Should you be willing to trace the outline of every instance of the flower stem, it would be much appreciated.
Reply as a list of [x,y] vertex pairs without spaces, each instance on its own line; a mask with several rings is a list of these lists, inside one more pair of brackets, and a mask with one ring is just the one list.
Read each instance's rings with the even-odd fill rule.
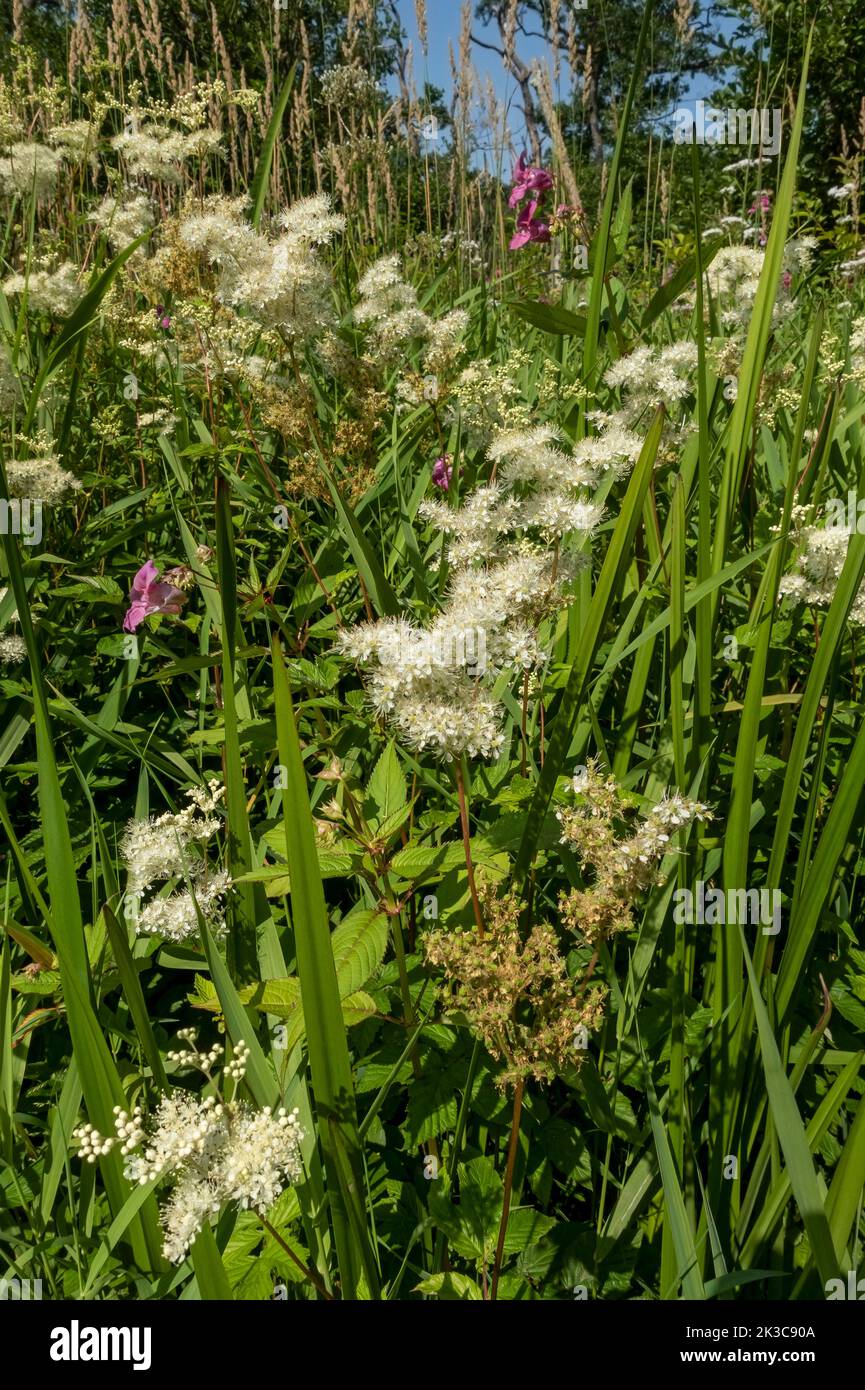
[[510,1137],[504,1185],[502,1213],[491,1281],[490,1301],[494,1301],[497,1297],[499,1279],[508,1222],[516,1156],[518,1143],[524,1086],[524,1078],[520,1077],[515,1086],[514,1094]]
[[479,938],[484,939],[484,928],[483,917],[475,880],[473,863],[471,854],[469,825],[461,761],[458,757],[454,762],[454,767],[459,803],[461,825],[464,845],[468,880],[477,929]]
[[316,1273],[309,1267],[305,1265],[287,1243],[263,1216],[259,1214],[259,1219],[264,1227],[321,1295],[326,1301],[336,1301],[333,1294],[329,1291]]

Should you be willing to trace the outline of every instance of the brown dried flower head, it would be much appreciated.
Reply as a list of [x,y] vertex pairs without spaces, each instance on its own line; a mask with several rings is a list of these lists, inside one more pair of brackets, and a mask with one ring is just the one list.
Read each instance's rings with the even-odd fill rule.
[[535,926],[524,941],[519,930],[519,904],[514,894],[497,897],[489,887],[483,894],[486,926],[483,938],[474,931],[433,931],[423,938],[427,961],[444,969],[448,984],[447,1001],[451,1009],[463,1013],[494,1059],[505,1064],[495,1079],[500,1089],[530,1077],[547,1082],[564,1069],[579,1063],[582,1054],[576,1041],[584,1030],[593,1031],[601,1021],[604,990],[596,987],[581,994],[569,977],[554,931],[546,924]]

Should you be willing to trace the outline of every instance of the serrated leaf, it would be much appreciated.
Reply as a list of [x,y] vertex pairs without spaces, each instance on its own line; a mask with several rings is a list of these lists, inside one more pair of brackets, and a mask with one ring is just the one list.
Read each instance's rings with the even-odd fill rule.
[[363,815],[374,832],[400,808],[406,806],[407,798],[406,782],[393,741],[391,741],[378,759],[364,791]]
[[350,914],[332,934],[331,941],[337,973],[337,981],[340,995],[343,999],[363,986],[382,962],[387,948],[388,936],[388,923],[384,915],[368,909],[363,909]]
[[447,1271],[442,1273],[430,1276],[416,1285],[414,1291],[435,1297],[442,1301],[482,1301],[482,1291],[475,1281],[468,1276],[454,1271]]

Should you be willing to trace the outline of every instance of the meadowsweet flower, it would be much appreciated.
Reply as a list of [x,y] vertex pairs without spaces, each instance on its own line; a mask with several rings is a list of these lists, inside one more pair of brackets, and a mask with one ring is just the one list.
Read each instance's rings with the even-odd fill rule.
[[[558,437],[551,427],[543,426],[528,430],[494,432],[487,455],[497,466],[498,474],[504,482],[534,484],[550,490],[594,488],[604,474],[610,471],[617,477],[629,472],[642,447],[641,439],[612,416],[601,420],[602,436],[589,437],[578,442],[568,454],[557,446]],[[572,528],[578,530],[593,529],[580,524]]]
[[[16,634],[10,633],[0,633],[0,666],[9,667],[19,665],[26,659],[27,653],[26,644],[22,638]],[[6,621],[12,623],[17,622],[19,614],[14,607],[7,617]],[[1,587],[0,592],[0,604],[8,596],[8,587]]]
[[696,366],[697,352],[695,343],[684,341],[659,349],[643,344],[629,354],[620,358],[608,368],[604,380],[608,386],[624,388],[624,421],[632,425],[645,411],[654,409],[662,403],[675,403],[688,395],[691,389],[689,374]]
[[[223,900],[230,886],[229,876],[222,872],[209,872],[204,848],[222,826],[222,819],[217,809],[225,791],[215,778],[206,786],[187,791],[188,804],[177,813],[168,812],[158,817],[130,821],[121,843],[121,853],[127,873],[125,896],[127,914],[140,934],[159,934],[178,941],[197,936],[199,929],[198,911],[204,916],[217,937],[224,932]],[[159,884],[173,889],[168,893],[159,891]]]
[[7,666],[19,665],[26,659],[27,653],[26,645],[23,638],[15,634],[2,633],[0,637],[0,665]]
[[304,339],[317,336],[335,324],[331,274],[318,253],[318,247],[329,244],[335,234],[344,227],[344,218],[332,212],[329,200],[324,194],[300,200],[282,215],[283,234],[272,241],[255,231],[243,217],[244,201],[216,197],[206,201],[204,211],[185,216],[180,227],[180,239],[194,251],[201,252],[218,270],[217,297],[230,308],[245,308],[264,327],[276,328],[291,338]]
[[[144,193],[125,198],[116,198],[108,194],[90,214],[90,220],[105,233],[112,250],[119,253],[154,225],[154,215],[150,200]],[[144,249],[141,245],[134,254],[134,258],[143,258]]]
[[[844,527],[832,524],[827,520],[824,525],[806,524],[806,517],[814,518],[814,508],[810,507],[793,516],[790,534],[797,547],[796,571],[783,577],[779,587],[779,596],[793,603],[801,603],[816,608],[828,608],[833,600],[846,559],[850,536]],[[856,626],[865,624],[865,582],[858,590],[849,614],[849,621]]]
[[27,294],[28,307],[33,311],[46,313],[56,317],[64,317],[70,313],[85,291],[78,267],[70,262],[64,262],[55,271],[31,270],[28,275],[14,274],[5,280],[2,287],[7,296]]
[[427,332],[428,340],[423,352],[423,367],[426,372],[443,376],[449,373],[453,369],[465,352],[464,338],[468,327],[469,316],[466,310],[456,309],[435,320],[430,320]]
[[659,864],[675,848],[674,835],[694,822],[711,818],[707,806],[676,793],[657,802],[632,830],[628,823],[633,813],[633,805],[612,777],[604,777],[596,760],[591,760],[573,779],[571,791],[580,799],[576,805],[560,805],[555,814],[561,825],[561,841],[577,853],[593,876],[590,887],[561,895],[559,906],[566,927],[593,945],[615,933],[630,930],[634,924],[633,910],[640,894],[659,881]]
[[[449,537],[447,552],[452,568],[450,591],[437,617],[424,629],[400,617],[362,625],[339,636],[340,651],[367,669],[367,693],[378,715],[388,720],[410,746],[450,759],[464,752],[472,756],[493,756],[503,747],[502,710],[488,689],[503,671],[523,678],[543,662],[537,626],[565,600],[565,587],[589,558],[584,552],[560,551],[558,543],[567,535],[586,541],[601,520],[602,508],[579,493],[570,471],[571,457],[551,447],[558,436],[550,426],[495,433],[488,456],[504,477],[478,486],[455,508],[443,500],[426,499],[418,513]],[[451,482],[445,457],[438,477],[437,486]],[[538,544],[532,532],[545,542],[556,541],[554,550]],[[554,478],[556,485],[536,485],[538,478]]]
[[[764,251],[755,247],[742,245],[722,248],[705,274],[712,296],[722,303],[721,320],[725,327],[742,330],[748,325],[762,274],[765,256]],[[791,239],[785,247],[782,266],[773,309],[773,322],[777,323],[789,313],[792,307],[791,289],[794,277],[807,272],[810,267],[816,245],[815,237],[805,236]],[[757,229],[747,228],[743,235],[747,239],[753,239]]]
[[46,198],[54,192],[62,163],[62,155],[47,146],[34,142],[21,142],[11,145],[8,155],[0,156],[0,192],[7,194],[19,193],[25,195],[33,192],[37,199]]
[[431,332],[432,320],[419,306],[415,289],[402,278],[399,256],[391,255],[380,258],[372,264],[358,282],[359,299],[354,312],[356,321],[369,327],[376,355],[386,362],[412,341],[427,338]]
[[171,584],[158,579],[159,571],[152,560],[148,560],[139,570],[133,579],[130,590],[130,605],[123,621],[123,631],[134,632],[146,618],[152,614],[163,613],[178,615],[186,598],[182,591]]
[[344,108],[363,107],[376,102],[382,94],[379,84],[373,75],[357,61],[350,64],[335,65],[323,70],[320,80],[321,100],[327,105]]
[[142,906],[134,920],[137,933],[143,935],[159,935],[176,942],[198,937],[200,927],[199,914],[206,920],[217,937],[223,935],[223,901],[231,884],[230,875],[224,871],[216,871],[207,879],[196,883],[194,890],[180,889],[165,896],[155,896]]
[[[129,1112],[115,1106],[115,1134],[104,1137],[88,1123],[78,1128],[73,1135],[83,1159],[92,1164],[119,1144],[127,1179],[140,1185],[164,1180],[171,1188],[171,1196],[160,1212],[164,1235],[163,1255],[172,1263],[180,1264],[201,1229],[229,1203],[266,1214],[286,1186],[303,1180],[300,1145],[304,1137],[297,1111],[257,1109],[242,1101],[199,1097],[177,1088],[162,1097],[149,1126],[144,1123],[140,1106]],[[244,1075],[248,1049],[241,1042],[224,1070],[224,1075],[238,1081]],[[216,1050],[200,1055],[196,1051],[172,1054],[186,1065],[198,1065],[209,1077]]]
[[222,822],[218,809],[225,791],[217,779],[211,779],[206,787],[194,787],[186,792],[188,804],[178,813],[167,812],[157,818],[130,821],[121,844],[121,853],[127,869],[127,894],[139,895],[155,882],[187,874],[194,877],[199,873],[189,852],[207,841],[220,829]]
[[220,131],[203,129],[188,133],[179,132],[157,123],[141,124],[138,129],[125,131],[112,140],[112,148],[123,157],[130,175],[134,178],[147,177],[165,182],[178,183],[182,178],[184,165],[191,158],[223,154]]
[[604,991],[597,987],[581,993],[570,979],[553,929],[547,924],[534,926],[525,941],[519,928],[520,904],[515,894],[498,897],[487,887],[483,892],[485,932],[436,930],[424,933],[423,948],[428,963],[444,968],[447,986],[443,994],[445,1005],[467,1017],[472,1031],[478,1035],[493,1058],[504,1065],[494,1078],[501,1089],[530,1077],[545,1083],[581,1060],[574,1035],[595,1030],[601,1021]]
[[527,498],[522,507],[519,523],[521,529],[537,530],[543,538],[549,541],[558,540],[569,534],[590,534],[599,524],[603,516],[603,507],[562,490],[544,489]]
[[467,565],[486,558],[492,553],[500,539],[514,529],[520,505],[518,499],[508,497],[500,484],[486,484],[475,489],[458,510],[443,502],[425,499],[418,512],[422,517],[453,538],[448,551],[449,558],[455,565]]
[[10,410],[12,406],[21,397],[21,386],[18,376],[13,367],[4,345],[0,342],[0,410]]
[[61,152],[64,158],[73,164],[83,164],[86,159],[94,170],[97,166],[95,151],[96,136],[93,127],[88,120],[80,119],[52,127],[48,133],[49,143]]
[[468,446],[479,447],[486,445],[496,430],[506,427],[520,391],[516,378],[518,363],[514,361],[502,364],[494,363],[487,359],[479,359],[464,368],[452,384],[449,403],[445,412],[446,423],[459,423]]
[[10,496],[35,499],[53,504],[64,500],[81,488],[81,482],[61,467],[55,455],[37,458],[21,459],[7,462],[5,466]]
[[627,426],[621,417],[615,413],[605,416],[592,412],[589,417],[599,431],[597,435],[588,437],[578,442],[574,447],[571,458],[572,481],[594,488],[608,472],[617,478],[625,476],[631,471],[641,451],[643,442],[639,435]]

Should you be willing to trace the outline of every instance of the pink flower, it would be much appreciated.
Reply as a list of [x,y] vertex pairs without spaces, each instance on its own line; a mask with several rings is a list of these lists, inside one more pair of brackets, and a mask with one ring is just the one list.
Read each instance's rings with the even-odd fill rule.
[[528,202],[518,215],[516,224],[517,230],[509,244],[511,250],[519,249],[529,243],[534,242],[546,242],[550,240],[549,224],[541,220],[535,220],[535,215],[538,209],[540,200],[534,199]]
[[134,632],[144,619],[152,613],[162,613],[179,614],[186,597],[182,591],[171,584],[158,581],[159,570],[152,561],[148,560],[139,570],[133,579],[130,590],[130,605],[123,622],[123,631]]
[[437,458],[433,466],[432,473],[432,482],[443,491],[448,491],[452,475],[452,467],[450,463],[450,456],[446,454]]
[[514,168],[513,175],[513,186],[509,199],[509,207],[514,208],[529,194],[543,195],[553,187],[553,177],[549,172],[541,168],[527,164],[524,151],[520,156]]

